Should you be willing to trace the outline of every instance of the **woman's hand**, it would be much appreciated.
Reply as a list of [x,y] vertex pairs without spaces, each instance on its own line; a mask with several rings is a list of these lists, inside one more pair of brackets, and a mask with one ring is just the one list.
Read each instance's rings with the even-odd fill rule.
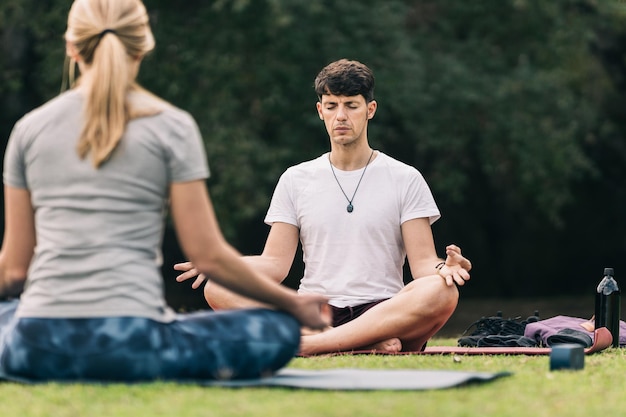
[[300,323],[304,327],[315,330],[323,330],[332,324],[332,311],[326,297],[316,294],[295,294],[296,300],[293,311],[289,311]]

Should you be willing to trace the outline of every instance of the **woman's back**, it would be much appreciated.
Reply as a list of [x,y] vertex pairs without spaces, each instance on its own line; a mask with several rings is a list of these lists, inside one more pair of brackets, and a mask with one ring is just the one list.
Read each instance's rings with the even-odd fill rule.
[[[35,217],[37,246],[29,274],[29,281],[18,312],[18,316],[55,317],[82,317],[131,315],[167,320],[160,273],[160,253],[163,222],[169,183],[201,179],[208,177],[205,154],[196,124],[188,114],[171,106],[163,105],[161,112],[129,121],[124,135],[106,162],[96,169],[88,158],[80,158],[75,150],[82,125],[84,99],[79,90],[71,90],[25,116],[16,126],[6,153],[5,182],[9,185],[30,190]],[[132,92],[136,96],[146,93]]]

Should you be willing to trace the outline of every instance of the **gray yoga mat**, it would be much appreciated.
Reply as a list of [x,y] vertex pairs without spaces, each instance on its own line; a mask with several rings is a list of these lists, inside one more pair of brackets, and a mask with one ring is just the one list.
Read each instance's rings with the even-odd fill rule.
[[322,370],[306,370],[290,368],[286,368],[271,377],[254,380],[226,381],[205,381],[203,385],[212,386],[235,387],[265,387],[270,386],[320,390],[429,390],[449,388],[472,383],[481,383],[491,381],[501,377],[511,375],[509,372],[499,372],[495,373],[437,370],[389,370],[355,369],[350,368]]
[[[254,387],[280,387],[317,390],[427,390],[442,389],[477,383],[483,383],[512,374],[508,372],[499,372],[495,373],[462,371],[432,370],[377,370],[348,368],[323,370],[307,370],[291,368],[281,369],[277,374],[270,377],[246,380],[187,380],[173,381],[181,383],[215,387],[239,388]],[[14,382],[30,384],[44,382],[12,377],[0,374],[0,381]],[[66,380],[56,382],[67,383],[106,384],[112,381],[76,380]]]

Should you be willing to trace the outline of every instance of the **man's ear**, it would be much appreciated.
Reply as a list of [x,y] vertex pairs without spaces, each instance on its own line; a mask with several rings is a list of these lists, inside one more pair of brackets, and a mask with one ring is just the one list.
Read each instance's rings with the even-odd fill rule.
[[316,108],[318,113],[319,118],[323,121],[324,119],[323,120],[322,108],[322,104],[318,101],[316,104]]
[[376,112],[377,108],[377,102],[374,100],[373,100],[368,103],[368,108],[367,119],[369,120],[373,118]]

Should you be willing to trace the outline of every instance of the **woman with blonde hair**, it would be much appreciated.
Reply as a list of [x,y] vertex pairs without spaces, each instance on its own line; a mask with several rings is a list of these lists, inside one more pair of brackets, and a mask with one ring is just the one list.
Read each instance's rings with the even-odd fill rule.
[[[286,364],[298,350],[301,325],[320,329],[328,324],[326,298],[300,294],[278,285],[250,268],[222,236],[205,183],[209,173],[202,141],[196,123],[190,115],[140,88],[135,81],[142,58],[155,47],[145,7],[140,0],[76,0],[70,9],[65,39],[71,69],[78,65],[80,76],[75,86],[18,120],[11,134],[4,162],[5,234],[0,257],[0,296],[21,298],[0,302],[0,375],[35,380],[133,380],[212,378],[250,378],[270,374]],[[160,266],[160,249],[165,213],[169,208],[184,252],[199,270],[225,287],[273,308],[186,314],[174,314],[165,303]]]

